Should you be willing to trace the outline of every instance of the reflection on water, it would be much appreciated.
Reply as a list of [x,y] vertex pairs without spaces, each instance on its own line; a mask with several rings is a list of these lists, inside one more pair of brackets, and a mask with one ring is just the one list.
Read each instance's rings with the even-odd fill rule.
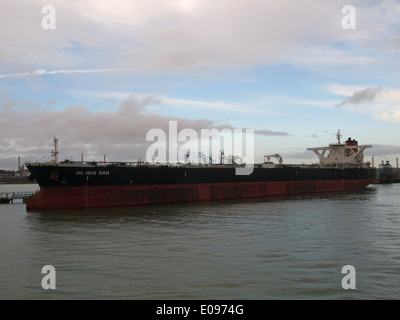
[[[99,209],[26,213],[23,204],[0,206],[0,253],[3,258],[0,264],[0,298],[67,299],[84,298],[105,299],[267,299],[294,298],[351,299],[400,298],[396,285],[399,282],[400,256],[397,249],[400,245],[399,185],[378,185],[359,192],[314,194],[235,201],[126,208]],[[50,293],[40,287],[42,265],[52,264],[57,270],[57,289]],[[341,288],[341,267],[351,264],[357,269],[357,289],[348,291]]]

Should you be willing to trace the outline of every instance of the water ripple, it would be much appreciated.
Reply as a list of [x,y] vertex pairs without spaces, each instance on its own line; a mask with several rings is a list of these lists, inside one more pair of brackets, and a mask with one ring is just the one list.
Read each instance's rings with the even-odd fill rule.
[[[399,299],[400,295],[397,285],[400,281],[400,203],[399,199],[400,185],[378,186],[360,192],[324,194],[224,202],[149,207],[39,213],[26,213],[23,204],[0,207],[0,298],[17,299]],[[41,288],[41,267],[47,264],[55,266],[57,273],[57,289],[51,293]],[[357,290],[345,290],[340,286],[344,275],[340,271],[344,265],[352,265],[356,268]]]

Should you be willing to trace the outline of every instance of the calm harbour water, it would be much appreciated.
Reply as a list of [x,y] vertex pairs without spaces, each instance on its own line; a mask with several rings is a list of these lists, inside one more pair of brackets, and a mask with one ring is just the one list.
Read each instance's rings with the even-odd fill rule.
[[[239,201],[128,208],[39,213],[27,213],[23,202],[0,206],[0,299],[211,299],[400,299],[400,184],[371,185],[364,191],[308,195]],[[53,265],[56,271],[56,290],[44,290],[40,284],[44,275],[41,271],[44,265]],[[344,276],[341,272],[344,265],[353,265],[356,271],[356,289],[343,290],[341,283]],[[33,185],[0,185],[0,193],[7,191],[32,191],[38,187]]]

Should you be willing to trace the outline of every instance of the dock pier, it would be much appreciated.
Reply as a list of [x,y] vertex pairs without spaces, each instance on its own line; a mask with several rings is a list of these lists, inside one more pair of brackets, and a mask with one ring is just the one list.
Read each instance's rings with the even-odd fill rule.
[[4,193],[0,194],[0,204],[10,204],[14,203],[14,200],[21,200],[24,202],[30,197],[36,193],[34,192],[15,192],[11,193]]

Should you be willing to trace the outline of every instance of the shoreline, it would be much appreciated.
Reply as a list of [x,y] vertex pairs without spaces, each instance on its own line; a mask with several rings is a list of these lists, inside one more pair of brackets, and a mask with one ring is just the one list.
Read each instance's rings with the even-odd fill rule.
[[4,179],[0,178],[0,185],[15,184],[36,184],[35,182],[31,182],[27,177],[23,177],[13,178],[8,177]]

